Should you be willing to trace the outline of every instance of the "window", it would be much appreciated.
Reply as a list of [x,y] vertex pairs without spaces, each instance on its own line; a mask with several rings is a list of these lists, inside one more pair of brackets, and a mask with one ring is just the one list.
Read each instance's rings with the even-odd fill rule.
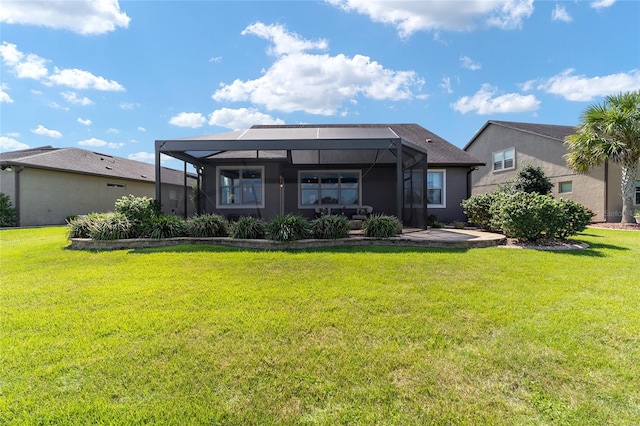
[[219,206],[222,208],[239,207],[264,207],[263,201],[264,197],[264,167],[218,167]]
[[360,171],[306,171],[299,173],[300,191],[300,206],[337,205],[360,205]]
[[108,183],[106,184],[107,188],[120,189],[125,189],[126,187],[124,184]]
[[507,169],[511,169],[515,167],[515,148],[511,148],[506,150],[495,152],[493,154],[493,170],[495,171]]
[[427,176],[427,199],[428,207],[439,207],[443,208],[446,207],[445,197],[446,175],[444,169],[439,171],[428,171]]
[[559,193],[571,193],[572,191],[572,181],[565,181],[559,183]]
[[640,205],[640,180],[636,180],[635,185],[636,186],[635,191],[635,203],[636,205]]

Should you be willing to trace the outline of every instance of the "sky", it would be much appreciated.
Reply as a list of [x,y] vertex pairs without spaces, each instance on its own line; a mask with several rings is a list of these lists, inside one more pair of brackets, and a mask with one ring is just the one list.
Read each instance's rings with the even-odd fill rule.
[[[575,126],[587,106],[602,102],[606,95],[640,89],[640,2],[628,0],[558,1],[511,0],[401,1],[330,0],[320,1],[130,1],[104,0],[28,1],[3,0],[0,4],[0,152],[44,146],[73,147],[154,163],[154,140],[228,132],[258,124],[417,123],[462,148],[489,119]],[[163,157],[163,166],[182,168],[179,161]]]

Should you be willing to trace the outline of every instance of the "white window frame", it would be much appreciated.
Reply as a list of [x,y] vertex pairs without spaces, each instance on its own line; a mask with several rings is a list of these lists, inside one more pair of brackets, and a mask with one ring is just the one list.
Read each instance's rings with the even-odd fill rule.
[[[569,181],[562,181],[558,183],[558,193],[561,194],[569,194],[573,192],[573,184],[571,180],[567,180]],[[562,191],[562,184],[568,184],[566,183],[570,184],[571,188],[569,191]]]
[[[339,207],[354,208],[362,206],[362,171],[358,169],[342,169],[338,170],[326,169],[320,169],[316,170],[298,170],[298,187],[297,191],[298,195],[298,209],[331,208]],[[320,174],[325,173],[356,173],[358,177],[358,204],[302,204],[302,183],[301,175],[303,174],[314,173]]]
[[[216,198],[217,208],[222,209],[231,209],[254,208],[265,208],[265,166],[234,165],[216,166],[216,188],[217,196]],[[221,178],[221,172],[225,170],[237,170],[239,171],[247,169],[259,169],[261,172],[261,201],[259,204],[255,203],[243,204],[226,204],[222,203]],[[242,188],[242,183],[240,183],[240,188]]]
[[[516,152],[515,147],[511,147],[503,150],[498,151],[494,151],[491,156],[492,172],[500,172],[506,170],[511,170],[516,168]],[[513,153],[513,165],[510,167],[505,167],[505,153],[510,151],[514,152]],[[496,154],[502,154],[501,167],[496,169],[494,159]]]
[[[425,181],[425,185],[427,185],[427,200],[425,200],[428,204],[427,203],[427,208],[446,208],[446,190],[447,184],[446,173],[446,169],[428,169],[427,174]],[[442,173],[442,186],[441,190],[442,192],[441,196],[442,204],[432,204],[428,203],[428,191],[429,190],[428,183],[428,173]]]
[[639,179],[635,181],[635,191],[634,196],[635,194],[634,201],[639,201],[634,203],[636,206],[640,206],[640,179]]

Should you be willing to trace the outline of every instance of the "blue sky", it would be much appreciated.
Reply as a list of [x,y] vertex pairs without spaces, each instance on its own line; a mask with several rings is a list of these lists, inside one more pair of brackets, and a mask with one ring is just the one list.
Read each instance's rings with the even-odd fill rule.
[[[72,146],[153,163],[154,140],[224,132],[260,124],[339,123],[418,123],[462,148],[488,119],[574,125],[587,105],[600,102],[607,94],[640,89],[640,2],[607,0],[585,1],[396,1],[376,2],[357,0],[300,1],[123,1],[107,0],[39,2],[3,0],[0,6],[0,151],[51,145],[57,147]],[[165,162],[166,166],[181,167],[175,159]]]

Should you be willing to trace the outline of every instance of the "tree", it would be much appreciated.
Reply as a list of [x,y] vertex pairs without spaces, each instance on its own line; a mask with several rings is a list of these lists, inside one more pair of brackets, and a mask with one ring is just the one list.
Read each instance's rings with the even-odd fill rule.
[[517,192],[536,193],[544,195],[550,194],[554,184],[551,181],[545,174],[541,167],[530,164],[527,164],[518,170],[516,178],[509,182],[509,192]]
[[622,168],[621,191],[623,203],[621,222],[626,223],[634,223],[634,205],[635,179],[640,166],[640,91],[636,91],[607,96],[603,104],[595,104],[588,107],[583,113],[576,134],[568,136],[564,141],[568,152],[565,157],[568,166],[579,173],[585,173],[608,160],[618,163]]

